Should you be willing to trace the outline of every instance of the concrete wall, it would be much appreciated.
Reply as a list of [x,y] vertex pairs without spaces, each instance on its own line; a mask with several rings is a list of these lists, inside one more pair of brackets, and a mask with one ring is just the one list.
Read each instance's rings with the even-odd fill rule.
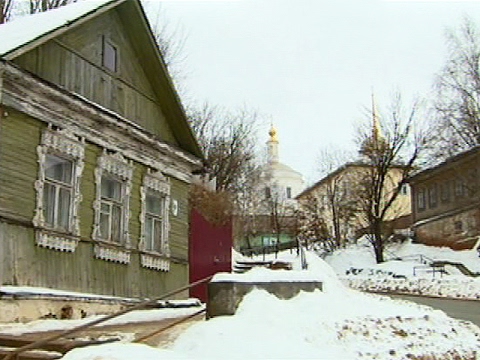
[[317,289],[321,291],[324,283],[318,281],[290,282],[285,281],[271,282],[247,282],[219,281],[217,282],[210,282],[208,285],[209,298],[207,304],[207,318],[225,315],[234,315],[238,307],[244,296],[254,289],[261,289],[265,290],[281,299],[289,299],[295,296],[301,291],[312,292]]

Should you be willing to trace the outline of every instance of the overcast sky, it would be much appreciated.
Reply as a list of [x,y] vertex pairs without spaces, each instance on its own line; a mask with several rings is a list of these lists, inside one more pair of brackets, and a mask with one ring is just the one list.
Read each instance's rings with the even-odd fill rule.
[[370,107],[372,87],[380,109],[386,106],[393,91],[398,90],[406,97],[428,96],[436,73],[441,69],[446,57],[445,33],[448,28],[458,27],[464,16],[469,16],[480,27],[480,1],[387,1],[365,0],[268,0],[198,1],[164,1],[160,7],[171,26],[181,28],[186,35],[185,52],[187,56],[185,63],[188,75],[184,83],[191,98],[230,108],[239,108],[243,106],[257,110],[263,115],[264,123],[260,139],[262,145],[268,138],[267,131],[271,121],[278,129],[281,161],[301,172],[309,183],[318,179],[316,160],[320,149],[331,146],[353,149],[355,126],[365,115],[365,108]]

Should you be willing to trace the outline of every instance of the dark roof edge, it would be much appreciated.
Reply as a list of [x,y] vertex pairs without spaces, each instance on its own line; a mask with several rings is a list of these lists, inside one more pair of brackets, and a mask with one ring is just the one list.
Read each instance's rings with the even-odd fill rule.
[[414,182],[421,178],[438,170],[443,167],[451,164],[464,158],[474,154],[480,150],[480,144],[474,147],[459,153],[448,158],[442,162],[432,167],[422,170],[411,176],[408,180],[408,182]]

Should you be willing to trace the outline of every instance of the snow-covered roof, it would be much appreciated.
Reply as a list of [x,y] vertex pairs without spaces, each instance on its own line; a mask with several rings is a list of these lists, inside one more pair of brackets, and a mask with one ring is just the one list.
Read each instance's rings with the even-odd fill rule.
[[118,4],[125,0],[81,0],[81,1],[52,10],[46,12],[23,16],[6,23],[0,25],[0,56],[4,57],[16,50],[26,45],[39,40],[47,38],[51,34],[55,34],[60,30],[66,30],[75,23],[86,16],[96,12],[107,7],[111,4]]

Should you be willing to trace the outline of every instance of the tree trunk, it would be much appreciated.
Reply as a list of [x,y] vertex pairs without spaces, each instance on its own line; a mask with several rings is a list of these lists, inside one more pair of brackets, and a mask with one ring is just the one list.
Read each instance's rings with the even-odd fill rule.
[[375,222],[374,220],[373,232],[374,240],[373,245],[377,264],[385,262],[384,261],[384,246],[382,234],[382,223],[378,218]]
[[384,262],[383,247],[383,242],[377,243],[377,239],[375,239],[374,249],[375,255],[376,260],[377,264],[383,263]]

